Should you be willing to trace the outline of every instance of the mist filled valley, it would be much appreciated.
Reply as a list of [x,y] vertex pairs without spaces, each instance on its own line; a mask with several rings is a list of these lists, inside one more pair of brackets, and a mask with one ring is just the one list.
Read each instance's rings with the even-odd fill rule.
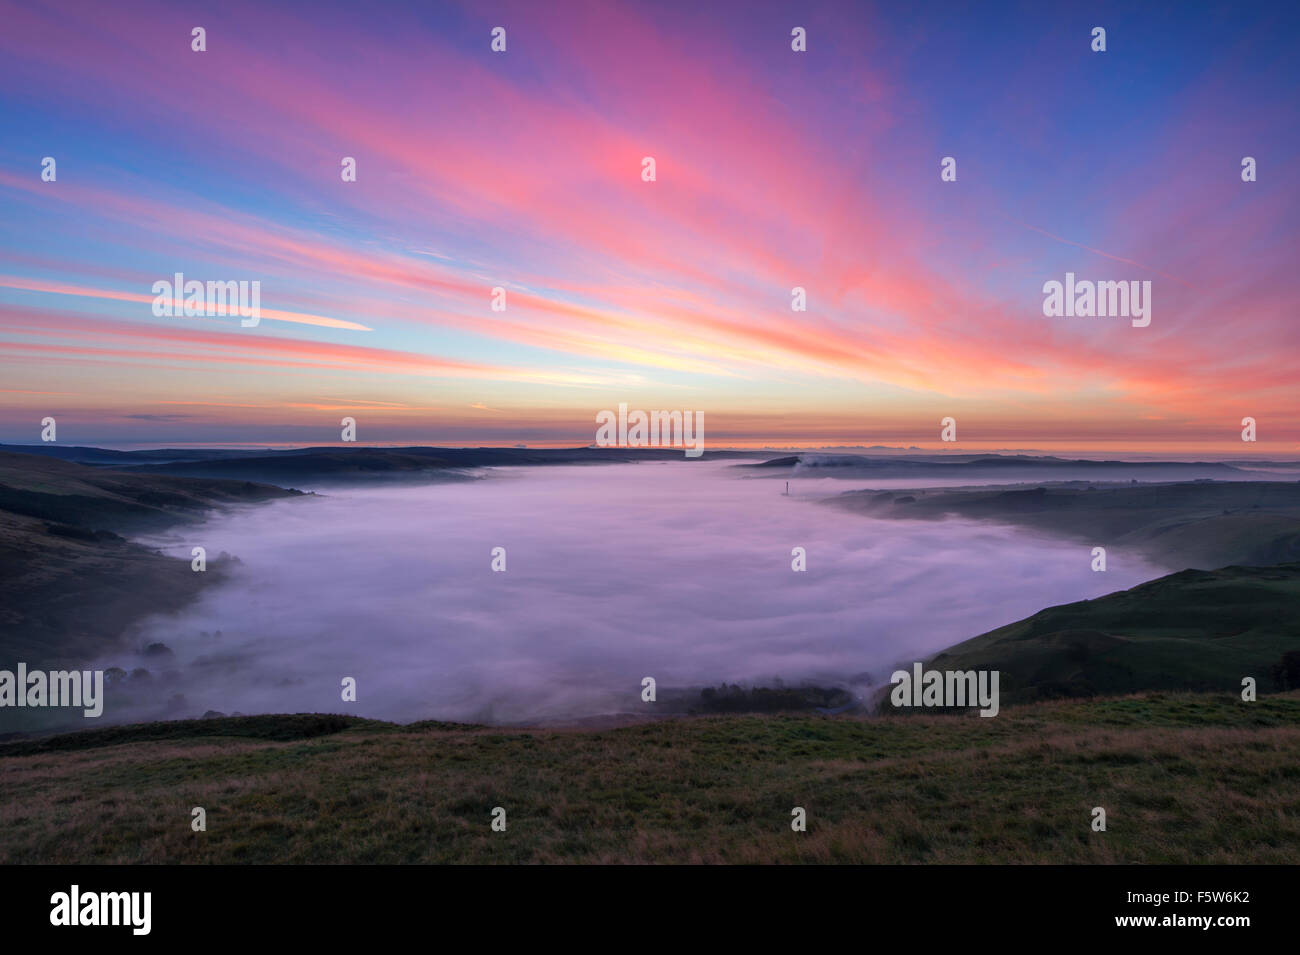
[[[472,481],[395,487],[356,486],[220,512],[201,525],[172,530],[141,541],[185,560],[198,545],[214,558],[233,554],[222,579],[177,613],[155,615],[141,624],[125,649],[103,655],[93,666],[150,672],[111,692],[108,720],[126,721],[220,713],[340,712],[393,720],[552,721],[616,713],[647,714],[641,680],[651,675],[661,689],[808,682],[844,687],[859,696],[886,680],[891,669],[1043,608],[1121,590],[1167,571],[1137,554],[1113,553],[1106,573],[1092,572],[1088,547],[991,522],[884,520],[820,504],[846,487],[836,479],[792,481],[792,488],[723,462],[655,462],[635,464],[488,469]],[[356,702],[341,702],[341,682],[356,680]],[[807,571],[795,571],[794,548],[803,548]]]

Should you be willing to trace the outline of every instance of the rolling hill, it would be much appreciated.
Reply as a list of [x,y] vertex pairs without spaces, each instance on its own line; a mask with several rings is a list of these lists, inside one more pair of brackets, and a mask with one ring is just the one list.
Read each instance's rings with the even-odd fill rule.
[[205,574],[192,573],[187,561],[165,556],[127,540],[123,534],[155,530],[181,523],[201,521],[213,508],[295,496],[299,493],[250,482],[130,474],[32,455],[0,453],[0,666],[11,666],[20,659],[32,666],[78,665],[121,637],[130,623],[144,614],[178,609],[222,574],[223,562],[214,555]]
[[999,670],[1002,700],[1014,702],[1056,697],[1111,695],[1154,690],[1240,690],[1242,677],[1254,677],[1260,692],[1276,689],[1271,672],[1284,653],[1300,650],[1300,562],[1267,567],[1228,567],[1213,571],[1186,570],[1104,597],[1044,609],[1032,616],[962,642],[930,658],[929,667],[945,670]]

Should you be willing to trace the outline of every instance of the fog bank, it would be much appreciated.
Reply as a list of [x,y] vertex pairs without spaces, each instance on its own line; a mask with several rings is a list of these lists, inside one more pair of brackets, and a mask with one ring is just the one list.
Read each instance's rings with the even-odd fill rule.
[[[107,721],[236,712],[342,712],[394,720],[544,721],[615,712],[642,712],[641,679],[652,675],[661,687],[773,680],[861,683],[863,673],[886,679],[890,668],[1050,606],[1125,589],[1167,570],[1113,551],[1107,573],[1092,573],[1088,547],[966,521],[881,521],[820,506],[804,481],[786,497],[782,486],[713,462],[674,462],[602,466],[499,469],[474,483],[339,490],[239,511],[149,543],[186,559],[194,545],[240,558],[230,580],[211,588],[179,616],[147,620],[136,641],[166,644],[172,655],[113,654],[95,665],[148,668],[153,674],[152,702],[128,707],[110,694]],[[357,703],[343,703],[339,685],[345,676],[357,680]],[[807,572],[790,570],[794,546],[807,552]],[[491,571],[494,547],[506,548],[506,572]]]

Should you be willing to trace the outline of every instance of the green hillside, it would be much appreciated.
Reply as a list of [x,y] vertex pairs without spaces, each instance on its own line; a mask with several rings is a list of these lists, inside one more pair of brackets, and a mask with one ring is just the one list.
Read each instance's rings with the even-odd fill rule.
[[931,667],[946,670],[999,670],[1002,699],[1012,701],[1064,696],[1112,695],[1152,689],[1239,690],[1243,677],[1254,677],[1261,692],[1275,688],[1271,671],[1285,652],[1300,650],[1300,562],[1267,567],[1228,567],[1214,571],[1187,570],[1100,598],[1053,607],[954,646],[932,658]]

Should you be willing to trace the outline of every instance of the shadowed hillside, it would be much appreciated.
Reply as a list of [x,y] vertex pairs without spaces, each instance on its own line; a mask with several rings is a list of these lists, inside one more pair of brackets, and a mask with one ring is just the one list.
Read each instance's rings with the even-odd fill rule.
[[205,574],[192,573],[187,560],[168,557],[128,541],[122,534],[160,529],[179,523],[201,521],[214,507],[256,503],[299,493],[250,482],[181,478],[116,472],[34,455],[0,453],[0,667],[10,667],[19,659],[34,667],[63,663],[78,664],[120,638],[131,622],[145,614],[179,609],[222,574],[223,561],[213,554]]
[[959,644],[931,658],[930,667],[945,670],[999,670],[1002,699],[1022,701],[1045,697],[1108,695],[1145,690],[1240,690],[1242,677],[1254,677],[1261,693],[1276,689],[1273,673],[1285,653],[1300,649],[1300,562],[1268,567],[1228,567],[1213,572],[1186,570],[1104,597],[1053,607]]

